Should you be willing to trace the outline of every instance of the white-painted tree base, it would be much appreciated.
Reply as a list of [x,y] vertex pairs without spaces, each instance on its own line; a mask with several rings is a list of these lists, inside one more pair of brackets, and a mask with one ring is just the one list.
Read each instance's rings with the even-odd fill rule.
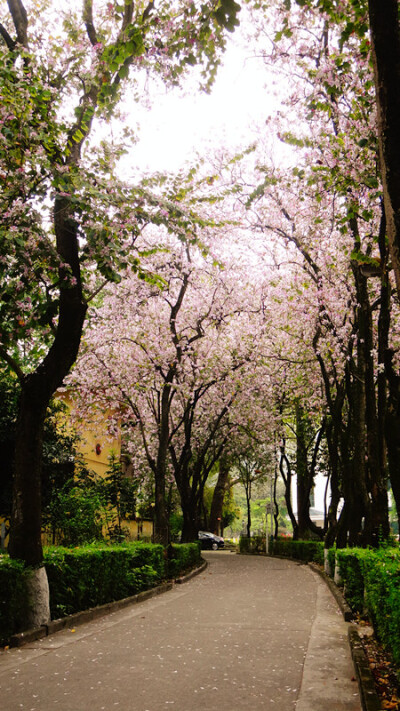
[[328,553],[329,553],[328,549],[324,549],[324,571],[328,576],[332,577],[332,572],[331,565],[330,565]]
[[339,586],[343,585],[343,580],[340,573],[340,566],[337,560],[336,559],[335,565],[334,578],[334,582]]
[[45,567],[41,567],[30,572],[27,581],[27,585],[29,600],[29,606],[27,624],[27,629],[38,627],[50,622],[49,588],[47,575]]

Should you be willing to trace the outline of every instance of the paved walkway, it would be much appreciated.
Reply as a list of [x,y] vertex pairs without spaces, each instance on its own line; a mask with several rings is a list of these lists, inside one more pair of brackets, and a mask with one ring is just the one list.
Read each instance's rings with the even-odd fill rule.
[[306,566],[283,560],[234,555],[228,552],[205,553],[209,566],[202,574],[162,595],[71,630],[67,630],[18,649],[12,649],[0,655],[0,704],[3,711],[114,711],[258,711],[361,711],[360,703],[347,641],[346,626],[331,594],[320,577]]

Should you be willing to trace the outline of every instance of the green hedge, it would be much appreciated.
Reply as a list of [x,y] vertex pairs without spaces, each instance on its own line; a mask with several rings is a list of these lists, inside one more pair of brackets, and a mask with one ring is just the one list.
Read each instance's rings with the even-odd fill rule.
[[195,543],[181,544],[172,544],[169,549],[167,574],[169,578],[174,578],[179,576],[183,572],[198,565],[201,558],[201,554],[200,543],[194,542]]
[[361,612],[365,606],[378,638],[391,652],[396,665],[400,668],[400,552],[398,548],[376,550],[348,549],[336,551],[344,586],[345,596],[354,611]]
[[274,539],[272,543],[272,555],[277,555],[292,558],[296,560],[301,560],[305,562],[314,562],[322,565],[324,561],[324,543],[317,541],[309,541],[286,539]]
[[164,550],[162,546],[139,543],[132,543],[119,546],[105,546],[97,545],[68,549],[60,547],[53,547],[46,550],[44,560],[49,581],[51,617],[54,619],[129,596],[151,587],[164,577],[165,571]]
[[258,554],[265,553],[266,543],[265,536],[261,536],[257,535],[250,538],[246,537],[240,537],[239,544],[239,552],[243,554]]
[[[141,591],[156,586],[161,580],[175,577],[198,564],[201,558],[199,543],[174,545],[167,551],[160,545],[133,542],[116,546],[96,544],[70,549],[59,547],[50,547],[45,550],[44,561],[49,581],[51,618],[55,619],[133,595]],[[0,556],[0,644],[5,644],[12,634],[25,630],[24,622],[28,602],[24,577],[24,567],[21,562],[11,560],[6,556]]]
[[26,614],[28,603],[24,578],[24,567],[21,562],[9,559],[8,556],[0,555],[0,644],[5,644],[11,635],[17,630],[22,629],[23,620]]
[[358,613],[363,613],[364,609],[364,577],[362,561],[364,558],[377,553],[362,549],[353,549],[338,549],[335,551],[336,559],[339,565],[340,574],[343,584],[345,597],[353,612]]

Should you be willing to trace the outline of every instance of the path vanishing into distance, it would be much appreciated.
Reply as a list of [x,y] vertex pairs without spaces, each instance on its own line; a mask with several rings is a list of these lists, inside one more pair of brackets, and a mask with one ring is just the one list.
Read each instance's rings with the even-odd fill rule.
[[163,594],[73,629],[68,629],[20,648],[0,653],[0,705],[4,711],[190,711],[357,711],[361,708],[347,637],[347,627],[332,595],[322,579],[307,566],[280,559],[235,555],[227,551],[204,553],[209,565],[201,574]]

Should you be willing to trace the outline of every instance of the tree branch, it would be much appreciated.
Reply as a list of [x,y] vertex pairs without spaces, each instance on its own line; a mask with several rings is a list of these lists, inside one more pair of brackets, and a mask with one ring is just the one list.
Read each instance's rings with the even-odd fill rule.
[[16,45],[16,43],[11,37],[8,33],[4,26],[0,23],[0,34],[3,38],[5,43],[10,51],[13,51]]
[[124,13],[121,30],[120,36],[123,34],[126,29],[131,23],[132,22],[134,5],[133,0],[125,0]]
[[14,358],[12,358],[4,347],[4,346],[0,345],[0,356],[5,360],[15,373],[21,383],[25,379],[25,375],[18,363]]
[[8,5],[13,21],[16,30],[17,36],[17,40],[22,46],[27,47],[28,45],[28,36],[27,32],[28,24],[28,19],[26,11],[24,6],[21,0],[7,0]]
[[90,41],[93,46],[99,43],[98,42],[97,35],[93,20],[93,11],[92,0],[84,0],[83,11],[83,20],[85,24],[88,37]]

